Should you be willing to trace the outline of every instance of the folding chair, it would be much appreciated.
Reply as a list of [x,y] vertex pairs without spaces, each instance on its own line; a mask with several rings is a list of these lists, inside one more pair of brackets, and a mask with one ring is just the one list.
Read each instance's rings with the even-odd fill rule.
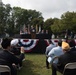
[[[63,75],[66,75],[67,69],[71,71],[69,71],[69,74],[70,72],[73,72],[73,74],[72,75],[76,75],[76,62],[72,62],[72,63],[67,63],[64,68]],[[74,69],[74,72],[73,72]],[[75,73],[74,73],[75,72]]]
[[0,65],[0,74],[1,75],[1,73],[6,72],[10,73],[8,74],[11,75],[11,71],[9,66],[5,65]]
[[[72,75],[76,75],[76,62],[71,62],[73,63],[67,63],[64,68],[62,75]],[[53,64],[54,60],[58,59],[57,55],[56,57],[53,58],[52,62]],[[73,74],[71,74],[71,73],[72,73]]]

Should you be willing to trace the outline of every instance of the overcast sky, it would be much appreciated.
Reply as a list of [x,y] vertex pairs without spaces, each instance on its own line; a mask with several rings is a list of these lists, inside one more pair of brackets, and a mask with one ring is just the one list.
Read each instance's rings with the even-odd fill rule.
[[34,9],[37,11],[40,11],[41,12],[43,17],[44,17],[45,20],[49,18],[54,18],[55,17],[60,18],[62,14],[68,11],[75,11],[76,13],[76,0],[2,0],[3,3],[6,4],[8,3],[11,4],[12,8],[14,6],[18,6],[22,8],[29,9],[35,10]]

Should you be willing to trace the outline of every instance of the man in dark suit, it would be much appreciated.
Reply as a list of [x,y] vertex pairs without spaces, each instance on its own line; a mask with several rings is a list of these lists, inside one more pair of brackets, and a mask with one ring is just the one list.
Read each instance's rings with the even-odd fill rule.
[[[71,48],[72,49],[63,49],[63,50],[65,53],[58,58],[58,63],[56,64],[52,64],[52,75],[57,75],[56,72],[58,71],[62,73],[63,73],[64,67],[67,63],[76,62],[76,53],[75,42],[73,42],[73,40],[69,42],[69,44]],[[65,75],[76,75],[76,70],[73,70],[72,72],[69,70],[68,69]]]
[[[4,40],[3,38],[1,45],[3,49],[0,53],[0,64],[3,65],[8,65],[10,67],[11,71],[11,75],[17,75],[16,65],[22,61],[24,56],[24,48],[22,46],[21,50],[21,54],[19,58],[18,58],[11,52],[10,51],[11,47],[10,44],[11,40],[7,38],[5,38]],[[0,74],[3,75],[7,75],[5,74]],[[2,61],[3,60],[5,61]]]

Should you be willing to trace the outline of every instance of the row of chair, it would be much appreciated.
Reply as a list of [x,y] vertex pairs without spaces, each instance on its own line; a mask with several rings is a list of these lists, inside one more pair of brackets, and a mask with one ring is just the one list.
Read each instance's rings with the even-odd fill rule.
[[0,65],[0,74],[1,75],[1,73],[6,72],[8,72],[9,75],[11,75],[11,70],[9,66],[5,65]]
[[[76,62],[72,62],[74,63],[69,63],[65,65],[64,69],[63,74],[64,75],[66,71],[66,69],[76,69]],[[9,72],[9,75],[11,75],[11,71],[9,67],[5,65],[0,65],[0,73],[3,72]]]
[[[76,74],[76,62],[71,62],[73,63],[67,63],[64,68],[63,73],[62,75],[68,75],[66,74],[67,70],[67,69],[71,71],[75,70],[75,72]],[[53,64],[54,60],[58,59],[58,57],[57,56],[53,58],[52,62]],[[75,75],[75,74],[71,74],[74,75]]]
[[[66,70],[68,69],[73,70],[71,69],[76,69],[76,62],[72,62],[74,63],[67,63],[64,68],[63,75],[65,75]],[[9,75],[11,75],[11,71],[10,68],[6,65],[0,65],[0,73],[5,72],[9,72]],[[58,58],[56,56],[54,60]]]

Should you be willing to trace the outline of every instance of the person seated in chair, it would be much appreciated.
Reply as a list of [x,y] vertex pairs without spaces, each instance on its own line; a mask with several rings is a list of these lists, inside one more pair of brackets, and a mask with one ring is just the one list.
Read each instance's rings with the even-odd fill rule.
[[[51,49],[49,53],[48,54],[48,61],[51,65],[53,59],[55,59],[53,58],[61,55],[64,53],[61,46],[62,46],[62,42],[63,41],[59,40],[57,46]],[[55,60],[54,63],[57,63],[58,61],[59,60]]]
[[14,52],[14,55],[18,56],[22,53],[20,53],[20,49],[19,44],[18,46],[19,40],[18,39],[14,39],[12,40],[11,41],[11,50],[10,50],[13,54]]
[[[19,39],[14,39],[12,40],[11,41],[11,50],[9,50],[13,53],[14,53],[15,56],[19,57],[21,54],[20,50],[21,52],[21,46],[19,46]],[[22,60],[18,65],[19,70],[22,66]],[[25,57],[24,55],[23,60]]]
[[[4,38],[2,41],[1,45],[2,47],[2,51],[0,53],[0,58],[1,59],[6,61],[1,61],[0,59],[0,63],[2,65],[6,65],[10,67],[11,71],[11,75],[17,75],[17,71],[16,66],[17,65],[23,60],[24,54],[24,49],[25,48],[21,47],[21,52],[20,57],[18,57],[18,58],[14,55],[15,54],[10,51],[11,49],[11,40],[7,38]],[[4,73],[4,75],[5,75],[5,74]]]
[[49,39],[50,45],[46,47],[45,56],[46,54],[46,68],[49,69],[49,65],[48,58],[48,54],[52,49],[53,48],[57,46],[50,40]]
[[[62,47],[64,54],[58,57],[58,63],[57,64],[53,63],[52,64],[52,75],[57,75],[56,71],[57,72],[58,71],[62,73],[63,73],[64,68],[67,63],[69,63],[76,62],[76,51],[75,44],[72,39],[69,43],[69,44],[65,42],[62,43]],[[72,71],[74,72],[68,71],[70,70],[66,71],[65,75],[76,75],[76,69],[74,70]]]

